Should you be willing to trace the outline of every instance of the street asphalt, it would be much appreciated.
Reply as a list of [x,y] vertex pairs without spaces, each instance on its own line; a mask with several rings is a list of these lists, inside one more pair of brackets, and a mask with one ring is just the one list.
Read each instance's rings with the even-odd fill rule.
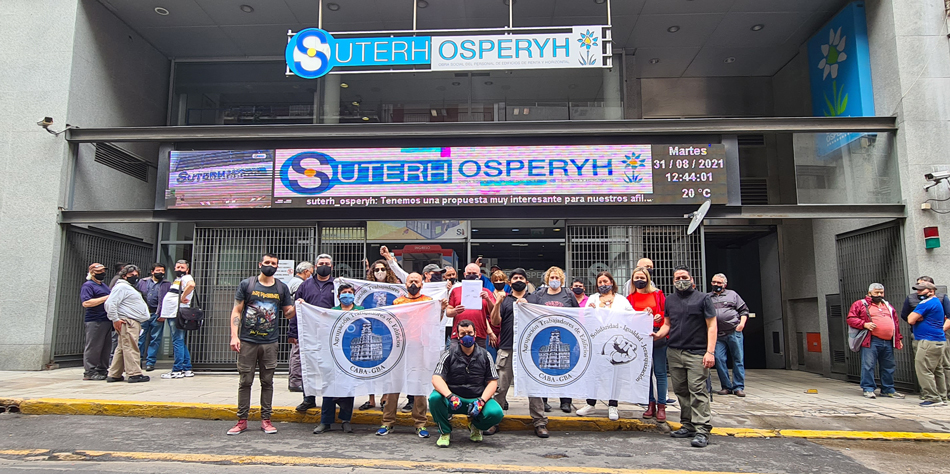
[[[410,428],[400,427],[387,437],[374,436],[375,426],[357,426],[351,435],[338,430],[318,435],[311,434],[312,426],[298,423],[276,423],[280,432],[269,436],[259,430],[259,422],[250,422],[248,431],[235,437],[224,434],[234,421],[217,421],[84,416],[36,416],[8,413],[0,415],[0,472],[215,472],[288,471],[376,473],[397,470],[404,472],[463,471],[476,472],[606,472],[613,469],[629,472],[679,472],[833,473],[837,474],[878,472],[865,466],[873,464],[873,455],[859,463],[847,455],[847,450],[839,446],[827,447],[803,439],[712,437],[706,449],[691,448],[688,441],[657,433],[637,432],[559,432],[544,441],[529,432],[501,432],[478,445],[468,440],[468,431],[455,430],[450,448],[435,447],[436,432],[428,439],[419,439]],[[927,444],[946,446],[942,443],[891,442],[893,449],[906,453]]]

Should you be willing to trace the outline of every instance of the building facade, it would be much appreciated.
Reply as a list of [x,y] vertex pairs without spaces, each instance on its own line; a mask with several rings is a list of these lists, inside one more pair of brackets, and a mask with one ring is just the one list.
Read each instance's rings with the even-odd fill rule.
[[[549,265],[558,265],[593,290],[593,275],[606,268],[625,282],[640,256],[654,259],[658,286],[670,290],[674,265],[693,266],[702,288],[713,273],[724,272],[755,314],[746,330],[746,366],[807,371],[844,378],[856,376],[857,361],[847,349],[843,314],[873,281],[886,284],[888,300],[899,304],[916,275],[932,275],[940,286],[950,278],[947,248],[928,248],[924,232],[946,231],[950,187],[941,173],[950,169],[950,52],[946,4],[940,0],[809,1],[545,0],[528,4],[465,0],[418,1],[415,8],[377,0],[287,0],[259,2],[84,0],[55,2],[15,2],[0,18],[6,65],[0,79],[0,148],[4,161],[0,233],[4,241],[1,277],[21,289],[0,299],[0,369],[33,370],[75,362],[83,344],[78,289],[89,263],[192,261],[199,295],[211,317],[205,328],[188,336],[197,366],[231,366],[225,315],[236,284],[254,272],[261,253],[271,251],[295,263],[331,252],[339,276],[365,277],[363,260],[375,261],[386,244],[409,271],[433,262],[460,265],[478,258],[506,269],[525,267],[536,285]],[[591,24],[575,44],[611,66],[542,69],[478,67],[466,70],[401,65],[369,73],[344,66],[315,80],[287,74],[288,33],[318,27],[350,42],[384,33],[399,36],[528,35]],[[517,177],[504,184],[509,201],[463,202],[464,197],[499,197],[478,187],[495,178],[447,181],[404,192],[383,182],[387,168],[360,170],[400,150],[428,150],[448,161],[467,151]],[[340,184],[330,205],[281,195],[280,167],[305,151],[347,158],[340,180],[380,178],[358,191]],[[596,160],[613,147],[624,148],[616,177],[624,192],[573,181],[544,195],[566,201],[538,202],[527,173],[568,173],[553,160]],[[723,161],[717,169],[659,169],[659,164],[695,163],[689,147],[705,147]],[[898,357],[898,382],[914,386],[913,357],[906,349]],[[688,216],[708,198],[713,204],[697,232],[687,233]],[[300,157],[304,182],[320,170]],[[636,166],[648,156],[651,169],[638,173]],[[552,159],[551,148],[574,154]],[[547,160],[535,171],[530,159]]]

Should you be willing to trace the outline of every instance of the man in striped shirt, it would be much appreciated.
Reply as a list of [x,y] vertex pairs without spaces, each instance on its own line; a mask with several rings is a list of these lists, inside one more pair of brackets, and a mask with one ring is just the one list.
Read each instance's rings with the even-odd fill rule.
[[498,373],[488,351],[475,344],[475,330],[473,322],[469,320],[462,320],[457,327],[459,339],[451,344],[442,354],[432,377],[434,390],[429,397],[429,408],[434,421],[438,424],[441,435],[437,442],[437,447],[449,447],[452,428],[449,418],[453,414],[469,415],[470,439],[474,442],[481,442],[483,438],[482,431],[500,423],[504,415],[501,406],[492,398],[497,388]]

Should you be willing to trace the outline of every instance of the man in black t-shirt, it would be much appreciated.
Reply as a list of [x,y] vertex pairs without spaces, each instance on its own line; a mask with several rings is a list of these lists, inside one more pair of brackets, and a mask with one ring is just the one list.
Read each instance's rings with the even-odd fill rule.
[[[513,346],[513,335],[514,305],[520,303],[527,302],[527,298],[531,298],[527,290],[527,274],[523,268],[517,268],[511,271],[509,278],[509,284],[512,290],[501,302],[494,307],[491,317],[491,324],[501,327],[496,367],[499,374],[498,386],[494,398],[505,410],[508,406],[507,393],[513,380],[512,354]],[[539,397],[529,397],[529,412],[532,418],[536,435],[542,438],[550,437],[546,426],[548,421],[544,413],[543,400]],[[486,435],[494,434],[498,429],[497,425],[485,431]]]
[[434,390],[429,397],[429,409],[434,421],[438,424],[441,435],[436,444],[440,447],[448,447],[452,428],[449,418],[453,414],[467,414],[469,418],[470,439],[474,442],[482,442],[482,431],[500,423],[504,414],[499,404],[491,398],[497,387],[498,375],[491,357],[486,350],[475,344],[475,325],[469,320],[462,320],[457,327],[459,340],[443,352],[432,376]]
[[247,430],[247,420],[250,404],[250,395],[256,367],[260,372],[261,396],[261,429],[267,434],[277,433],[270,420],[272,411],[273,379],[278,360],[278,341],[279,315],[281,311],[286,319],[295,317],[295,309],[289,289],[285,284],[272,276],[277,272],[278,258],[271,254],[265,254],[259,266],[261,274],[241,282],[235,294],[235,302],[232,310],[230,323],[231,333],[230,348],[238,353],[237,365],[240,376],[237,414],[239,422],[226,433],[234,436]]
[[710,398],[707,389],[710,368],[715,365],[715,350],[717,338],[716,309],[709,294],[697,291],[688,267],[681,266],[674,269],[674,286],[676,291],[666,298],[664,323],[657,333],[658,338],[669,334],[667,355],[671,384],[680,404],[682,428],[671,433],[672,438],[693,438],[690,444],[694,447],[706,447],[711,429]]

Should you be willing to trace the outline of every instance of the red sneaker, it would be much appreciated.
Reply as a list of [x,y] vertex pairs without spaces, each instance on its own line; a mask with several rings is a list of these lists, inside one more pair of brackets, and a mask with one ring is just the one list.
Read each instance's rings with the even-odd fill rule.
[[236,425],[229,430],[228,429],[227,435],[236,435],[241,433],[247,430],[247,419],[243,419],[238,421]]
[[266,434],[276,434],[278,430],[274,427],[269,419],[261,420],[261,430]]

